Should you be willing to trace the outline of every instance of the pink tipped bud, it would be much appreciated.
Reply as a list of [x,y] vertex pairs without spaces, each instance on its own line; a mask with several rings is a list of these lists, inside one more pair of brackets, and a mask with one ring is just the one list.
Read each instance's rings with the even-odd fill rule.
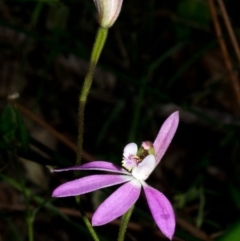
[[142,147],[146,150],[148,150],[153,147],[153,144],[149,141],[146,141],[142,142]]
[[112,26],[116,20],[120,12],[123,0],[94,0],[95,5],[98,11],[98,19],[100,26],[104,28],[108,28]]

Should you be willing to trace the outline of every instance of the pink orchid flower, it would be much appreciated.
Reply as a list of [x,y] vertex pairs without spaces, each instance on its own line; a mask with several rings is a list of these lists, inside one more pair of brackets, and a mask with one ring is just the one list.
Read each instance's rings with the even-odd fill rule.
[[153,144],[147,141],[142,143],[142,145],[138,151],[136,143],[130,143],[124,148],[122,165],[123,164],[124,169],[109,162],[103,161],[95,161],[78,166],[62,169],[54,170],[57,171],[82,170],[94,170],[111,172],[115,174],[101,174],[88,176],[65,183],[56,188],[51,196],[56,197],[63,197],[80,195],[94,191],[102,188],[124,183],[98,207],[92,218],[92,226],[98,226],[103,225],[121,216],[131,208],[140,196],[141,188],[142,187],[145,193],[146,199],[154,220],[159,228],[166,237],[172,239],[175,228],[175,218],[172,206],[166,197],[162,193],[148,185],[145,181],[158,164],[163,156],[172,140],[177,128],[179,120],[179,112],[174,112],[164,122]]

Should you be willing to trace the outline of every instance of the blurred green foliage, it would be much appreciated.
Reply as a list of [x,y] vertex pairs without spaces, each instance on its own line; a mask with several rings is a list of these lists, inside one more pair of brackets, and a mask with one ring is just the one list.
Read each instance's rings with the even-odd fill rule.
[[14,144],[14,141],[19,141],[19,144],[25,149],[27,149],[29,145],[29,134],[23,121],[22,116],[19,112],[13,105],[9,104],[8,103],[2,111],[0,117],[0,126],[1,146],[4,146],[4,142],[6,144]]

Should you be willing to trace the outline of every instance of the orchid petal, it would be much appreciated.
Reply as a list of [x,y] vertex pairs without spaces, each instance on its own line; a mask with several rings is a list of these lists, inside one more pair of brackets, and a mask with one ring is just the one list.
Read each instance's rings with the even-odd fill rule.
[[130,175],[131,174],[122,168],[112,163],[104,161],[94,161],[92,162],[86,163],[82,165],[78,166],[75,166],[67,168],[59,169],[55,169],[54,172],[68,171],[73,170],[90,170],[105,171],[118,173]]
[[123,152],[123,156],[126,158],[129,158],[129,155],[133,155],[135,156],[137,154],[138,148],[136,144],[134,143],[130,143],[126,145]]
[[145,157],[142,162],[139,163],[138,166],[134,167],[132,171],[132,174],[136,179],[141,180],[146,180],[154,169],[155,167],[155,156],[153,155],[149,155]]
[[165,121],[161,127],[159,132],[153,144],[155,150],[156,158],[156,165],[158,164],[165,153],[168,147],[171,142],[174,135],[178,126],[179,120],[179,112],[177,111],[173,113],[172,113]]
[[162,193],[155,189],[149,186],[145,183],[144,183],[143,187],[147,200],[150,210],[155,221],[157,225],[164,235],[170,239],[171,240],[173,236],[175,228],[175,219],[174,212],[172,206],[168,200]]
[[53,192],[52,196],[55,197],[61,197],[74,196],[91,192],[97,190],[101,188],[107,187],[123,183],[132,180],[133,178],[132,176],[120,175],[113,175],[104,174],[100,175],[93,175],[74,180],[63,184],[56,188]]
[[141,184],[142,183],[135,179],[123,185],[119,188],[100,205],[94,214],[92,218],[92,225],[94,226],[98,226],[103,225],[117,218],[122,215],[129,210],[139,197],[141,190]]

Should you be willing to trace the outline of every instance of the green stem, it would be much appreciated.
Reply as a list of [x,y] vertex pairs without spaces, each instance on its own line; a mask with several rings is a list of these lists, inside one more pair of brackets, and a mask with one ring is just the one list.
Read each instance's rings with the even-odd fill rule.
[[85,211],[84,210],[81,205],[80,200],[80,196],[76,196],[75,198],[77,205],[78,203],[79,210],[82,216],[82,218],[88,230],[92,236],[92,237],[94,240],[95,241],[100,241],[97,235],[90,222],[86,215]]
[[33,225],[34,218],[31,214],[30,212],[27,217],[28,232],[28,240],[30,241],[34,241],[34,238]]
[[87,99],[92,83],[94,72],[99,58],[105,43],[107,37],[108,31],[108,29],[100,27],[98,30],[95,42],[93,48],[91,56],[89,69],[84,81],[83,87],[79,98],[79,109],[78,114],[79,120],[78,133],[77,152],[77,156],[76,165],[79,165],[81,162],[82,149],[83,141],[84,118],[84,112]]
[[23,193],[24,200],[26,208],[26,219],[28,231],[28,241],[34,241],[34,232],[33,227],[34,217],[30,207],[30,196],[27,192],[25,184],[23,177],[23,175],[22,171],[18,171],[21,170],[21,167],[16,157],[16,155],[14,152],[14,157],[13,155],[15,167],[17,168],[16,171],[17,176],[19,180],[20,185],[22,193]]
[[134,206],[132,206],[123,216],[121,220],[121,223],[119,231],[118,240],[119,241],[124,241],[125,233],[126,233],[127,225],[128,223],[134,208]]
[[[105,43],[107,37],[108,31],[108,29],[100,27],[98,30],[95,42],[93,48],[90,60],[90,64],[89,69],[84,81],[82,90],[79,97],[79,108],[78,113],[79,119],[78,132],[77,153],[76,165],[80,165],[81,161],[82,150],[83,140],[84,118],[84,112],[87,99],[92,83],[94,72],[98,61]],[[81,205],[79,196],[74,197],[82,215],[82,218],[87,228],[95,241],[99,241],[99,239],[91,224],[84,211]]]

